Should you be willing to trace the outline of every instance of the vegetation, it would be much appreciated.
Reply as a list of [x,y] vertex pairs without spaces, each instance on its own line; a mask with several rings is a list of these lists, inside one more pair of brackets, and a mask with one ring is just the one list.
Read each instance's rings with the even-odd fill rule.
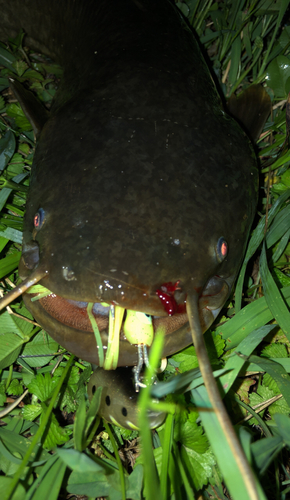
[[[200,375],[194,347],[190,347],[170,358],[162,379],[169,382],[158,385],[151,391],[156,398],[167,396],[163,405],[168,413],[167,421],[152,434],[147,424],[146,408],[151,405],[149,389],[144,391],[140,403],[140,434],[110,426],[96,417],[100,394],[98,390],[90,406],[86,396],[86,385],[91,373],[91,365],[64,352],[34,321],[19,298],[0,315],[0,412],[11,397],[19,397],[27,389],[22,405],[1,418],[0,437],[0,486],[3,499],[26,500],[67,498],[68,492],[93,498],[107,496],[112,500],[212,498],[242,500],[248,498],[242,478],[214,414],[207,410],[210,406]],[[288,0],[186,0],[177,4],[198,35],[207,53],[225,98],[255,83],[262,83],[271,97],[273,109],[258,143],[260,162],[260,196],[256,219],[234,293],[205,338],[214,372],[225,392],[225,403],[248,459],[257,474],[258,499],[286,499],[290,491],[290,269],[290,184],[289,117],[287,122],[287,96],[290,89],[290,34]],[[8,75],[26,81],[48,107],[55,92],[55,83],[61,75],[60,68],[24,47],[22,33],[8,45],[0,44],[0,92],[0,180],[2,189],[0,193],[0,275],[3,293],[12,288],[18,279],[17,268],[21,253],[22,223],[34,145],[33,132],[18,103],[13,101],[8,88]],[[157,336],[150,358],[152,370],[158,365],[163,338]],[[189,385],[191,390],[181,395],[176,389]]]

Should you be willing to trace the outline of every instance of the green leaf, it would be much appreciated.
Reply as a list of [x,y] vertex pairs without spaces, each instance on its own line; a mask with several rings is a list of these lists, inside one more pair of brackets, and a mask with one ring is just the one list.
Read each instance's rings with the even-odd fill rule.
[[71,449],[60,448],[56,451],[58,455],[65,464],[71,469],[76,472],[81,473],[93,473],[95,474],[104,473],[109,470],[105,465],[100,459],[93,460],[84,453]]
[[276,216],[268,231],[266,236],[266,240],[267,248],[269,248],[274,245],[278,241],[279,241],[284,234],[289,230],[290,210],[290,205],[285,206]]
[[8,389],[7,390],[8,394],[18,396],[22,394],[23,392],[23,388],[22,386],[17,379],[13,379],[9,385]]
[[[48,432],[46,433],[43,445],[44,448],[50,450],[65,443],[69,440],[71,434],[71,430],[61,427],[56,418],[54,414],[51,414]],[[40,417],[40,425],[43,418],[44,413],[42,413]]]
[[28,341],[34,327],[31,323],[26,321],[25,316],[23,319],[16,316],[5,311],[0,317],[0,326],[2,334],[6,333],[13,332],[23,339],[24,343]]
[[[273,319],[273,315],[267,305],[265,297],[263,297],[255,301],[245,307],[229,321],[216,329],[216,333],[222,336],[227,342],[227,349],[231,349],[235,347],[254,330],[263,326]],[[287,303],[290,305],[290,287],[286,287],[280,290],[280,292]]]
[[13,333],[7,333],[2,337],[0,345],[0,369],[4,368],[15,362],[20,353],[22,346],[24,342],[19,336]]
[[[243,500],[249,496],[245,486],[244,480],[241,476],[236,460],[221,428],[215,413],[211,411],[200,411],[200,417],[213,451],[216,457],[218,465],[231,495],[236,500]],[[201,401],[204,408],[211,408],[206,389],[202,386],[192,392],[193,399],[198,401],[199,405]],[[267,500],[261,490],[259,483],[256,484],[258,490],[259,500]]]
[[15,73],[15,68],[14,70],[13,64],[16,60],[15,56],[10,52],[4,48],[0,46],[0,64],[4,66],[14,73]]
[[32,367],[40,367],[46,365],[54,356],[48,357],[49,356],[41,357],[38,355],[44,355],[56,353],[58,348],[58,343],[53,340],[47,333],[41,330],[38,334],[34,336],[30,342],[26,344],[22,353],[23,356],[38,356],[34,358],[24,358],[27,364]]
[[[31,440],[4,428],[0,428],[0,442],[2,443],[1,452],[9,459],[14,463],[21,464],[22,459],[31,445]],[[43,462],[48,460],[50,456],[46,451],[42,449],[40,445],[37,446],[30,456],[30,462],[32,463],[37,458],[36,464],[38,465]]]
[[265,438],[259,440],[252,444],[251,448],[256,465],[260,471],[261,474],[263,474],[270,464],[281,450],[282,450],[283,446],[283,439],[279,436],[275,436],[277,437]]
[[[212,470],[214,465],[216,461],[214,456],[211,450],[206,451],[205,453],[201,454],[190,448],[183,446],[181,449],[181,455],[184,459],[188,458],[190,466],[188,471],[196,489],[197,490],[201,489],[205,484],[207,484],[209,479],[212,475]],[[186,458],[184,457],[186,453]]]
[[207,437],[203,432],[202,427],[196,423],[196,415],[194,421],[190,419],[178,429],[177,425],[175,428],[175,440],[181,442],[186,448],[190,448],[192,450],[197,454],[204,454],[207,450],[209,446]]
[[284,55],[280,55],[270,63],[267,69],[266,76],[265,78],[268,86],[274,91],[276,97],[286,99],[287,95],[290,90],[290,81],[288,81],[290,74],[290,59]]
[[228,77],[229,81],[229,83],[233,85],[236,81],[238,78],[239,69],[241,62],[240,63],[241,53],[241,40],[240,36],[237,36],[234,41],[231,48],[231,53],[230,57],[231,63],[230,69]]
[[260,269],[263,286],[263,289],[266,301],[270,310],[290,342],[290,313],[271,274],[270,273],[267,265],[265,245],[264,243],[263,247],[260,260]]
[[133,471],[129,476],[129,477],[126,482],[126,497],[131,499],[132,500],[140,500],[141,496],[141,492],[143,484],[143,467],[140,465],[136,465]]
[[[1,496],[2,494],[4,499],[7,494],[8,494],[11,482],[12,482],[12,478],[0,476],[0,484]],[[22,484],[18,484],[17,488],[13,494],[13,496],[9,497],[12,500],[24,500],[25,494],[25,489]]]
[[[22,236],[23,236],[21,231],[9,227],[4,230],[5,231],[0,231],[0,236],[3,237],[7,238],[12,241],[19,244],[22,244]],[[4,191],[4,190],[5,189],[1,190]],[[10,191],[12,190],[7,190]]]
[[32,380],[28,386],[29,391],[37,396],[40,401],[44,402],[48,400],[51,396],[58,382],[58,377],[54,376],[52,379],[49,373],[43,374],[37,374],[35,378]]
[[[11,158],[15,151],[16,145],[15,137],[12,131],[11,130],[7,130],[4,136],[1,137],[0,142],[0,171],[4,170]],[[0,48],[0,60],[1,58],[1,46]]]
[[288,358],[288,353],[286,347],[284,346],[286,345],[274,343],[276,344],[270,344],[265,347],[262,351],[261,353],[262,357],[273,358]]
[[[96,476],[96,472],[83,472],[81,473],[73,471],[69,478],[67,486],[67,492],[77,495],[86,495],[93,498],[100,497],[104,497],[108,496],[109,492],[109,486],[107,478],[104,474],[98,473]],[[116,475],[116,481],[118,481],[118,475]]]
[[254,363],[259,366],[260,366],[261,370],[266,372],[275,380],[289,407],[290,407],[290,377],[284,369],[280,364],[266,358],[261,358],[257,356],[250,356],[248,360],[249,362]]
[[6,109],[7,115],[12,118],[14,118],[16,124],[21,130],[25,131],[32,130],[32,127],[29,121],[26,117],[23,111],[18,103],[13,103],[6,107]]
[[62,463],[60,459],[56,456],[54,454],[41,470],[41,472],[25,496],[25,500],[58,500],[63,481],[64,476],[66,469],[66,465]]
[[[266,216],[263,216],[255,229],[249,242],[248,246],[242,267],[239,274],[238,281],[236,286],[235,297],[235,304],[236,314],[240,311],[241,307],[242,291],[246,268],[248,263],[250,259],[254,254],[260,245],[264,238],[266,220]],[[281,208],[282,205],[286,202],[290,195],[290,190],[286,190],[275,202],[271,208],[268,214],[267,221],[269,227],[275,217]]]
[[219,380],[226,394],[232,386],[236,379],[241,369],[246,361],[245,358],[241,357],[240,354],[247,356],[251,354],[256,347],[263,341],[267,334],[273,330],[277,325],[267,325],[255,330],[248,335],[237,347],[235,351],[228,359],[224,367],[226,372],[225,374],[221,376]]
[[24,419],[29,421],[33,421],[35,419],[41,414],[42,410],[42,408],[40,404],[26,404],[24,408],[21,410],[21,414]]
[[278,414],[278,413],[274,415],[274,420],[277,426],[276,430],[283,439],[287,446],[290,447],[290,420],[288,415]]
[[86,405],[85,400],[83,397],[80,402],[75,416],[74,427],[74,445],[75,449],[79,452],[81,452],[85,449],[86,445],[85,440],[85,435],[86,413]]
[[21,256],[21,252],[17,252],[13,254],[6,257],[0,261],[0,279],[1,279],[5,276],[11,274],[18,266]]
[[[274,415],[276,413],[280,413],[289,414],[289,407],[283,397],[275,401],[276,402],[271,401],[272,398],[280,394],[279,389],[275,390],[267,386],[265,381],[265,386],[263,381],[263,385],[259,385],[257,392],[251,393],[249,396],[250,402],[252,407],[257,406],[257,412],[258,410],[258,404],[260,407],[263,403],[264,409],[261,411],[259,411],[259,414],[262,418],[264,416],[265,412],[269,412],[270,415]],[[251,423],[254,422],[250,418]],[[265,378],[267,374],[263,377]]]

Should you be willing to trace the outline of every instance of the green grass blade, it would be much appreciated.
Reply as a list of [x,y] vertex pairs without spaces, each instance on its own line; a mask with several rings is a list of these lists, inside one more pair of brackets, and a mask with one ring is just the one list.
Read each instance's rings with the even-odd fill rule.
[[[216,416],[214,412],[210,410],[211,407],[205,387],[200,387],[192,391],[193,401],[197,397],[198,401],[202,401],[205,408],[208,408],[208,411],[201,411],[199,414],[212,448],[217,460],[218,465],[231,495],[234,500],[244,500],[249,498],[247,490],[244,483],[244,479],[241,475],[234,456]],[[258,496],[259,500],[267,500],[258,481],[256,481],[256,487],[258,491]]]
[[10,484],[10,486],[6,494],[3,498],[3,500],[9,500],[15,489],[22,474],[30,459],[31,454],[41,438],[48,423],[55,403],[59,395],[60,390],[63,383],[70,369],[74,359],[74,356],[71,356],[60,378],[54,391],[45,415],[44,415],[37,431],[26,454],[23,458],[22,463],[14,475],[13,479]]
[[265,244],[264,243],[261,255],[260,264],[260,269],[264,293],[267,304],[274,317],[280,326],[290,342],[290,313],[288,308],[268,268],[266,254]]

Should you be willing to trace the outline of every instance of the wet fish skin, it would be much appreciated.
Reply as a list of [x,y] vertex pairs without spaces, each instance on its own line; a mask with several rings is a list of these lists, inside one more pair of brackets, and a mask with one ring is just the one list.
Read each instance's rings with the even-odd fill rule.
[[[21,25],[31,36],[32,45],[39,46],[39,32],[47,53],[55,57],[64,67],[64,77],[48,119],[40,134],[34,162],[25,218],[23,256],[20,268],[20,276],[25,279],[31,272],[30,249],[39,246],[39,263],[49,274],[41,283],[58,295],[78,301],[104,301],[159,316],[167,316],[155,291],[164,283],[179,281],[185,295],[193,290],[202,295],[210,279],[217,275],[231,287],[238,270],[255,210],[257,194],[257,173],[255,156],[246,136],[235,122],[226,115],[196,41],[171,3],[166,0],[155,3],[148,0],[140,2],[87,2],[85,8],[81,2],[48,3],[39,1],[19,3],[18,29]],[[26,298],[27,305],[44,327],[64,345],[85,358],[91,356],[94,337],[82,351],[79,340],[83,332],[66,328],[59,322],[56,327],[39,302],[33,304]],[[228,254],[222,264],[217,257],[216,246],[220,237],[224,237],[228,245]],[[40,208],[44,210],[44,226],[38,231],[33,227],[33,218]],[[181,348],[181,338],[178,334],[166,353]],[[37,23],[33,23],[30,14],[31,6]],[[0,33],[8,30],[0,21]],[[188,343],[187,334],[182,333],[182,340]]]

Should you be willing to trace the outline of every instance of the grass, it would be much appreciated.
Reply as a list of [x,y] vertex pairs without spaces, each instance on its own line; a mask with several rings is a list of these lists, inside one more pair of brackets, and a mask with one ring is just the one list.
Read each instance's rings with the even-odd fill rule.
[[[89,408],[86,396],[86,385],[91,373],[91,365],[58,350],[58,345],[33,322],[32,318],[19,299],[0,316],[0,330],[4,340],[0,346],[0,406],[4,407],[7,397],[19,396],[28,388],[21,412],[18,407],[0,420],[6,424],[0,427],[0,483],[3,499],[65,499],[68,492],[93,498],[109,496],[110,500],[151,498],[168,499],[220,498],[245,499],[244,481],[239,475],[229,448],[225,442],[203,386],[194,346],[171,357],[163,377],[167,384],[154,387],[154,397],[167,395],[166,408],[169,412],[166,422],[152,434],[146,425],[146,407],[151,404],[148,391],[140,402],[142,427],[140,456],[135,460],[140,447],[137,434],[108,425],[104,428],[96,415],[100,397],[98,390]],[[263,83],[271,97],[273,109],[258,143],[260,162],[260,196],[255,222],[233,296],[205,337],[214,373],[225,393],[225,403],[248,459],[256,473],[258,498],[286,499],[290,491],[290,357],[290,280],[289,261],[290,211],[289,126],[286,122],[286,101],[290,86],[290,28],[282,24],[289,1],[239,1],[188,0],[177,4],[196,31],[208,55],[225,99],[253,83]],[[26,54],[31,64],[22,58],[22,35],[9,46],[0,45],[0,63],[3,67],[0,76],[0,134],[0,179],[2,189],[0,193],[0,275],[3,291],[9,290],[18,279],[17,268],[21,253],[22,221],[33,153],[33,136],[30,126],[17,103],[12,101],[7,91],[7,76],[12,74],[29,83],[43,101],[49,103],[55,93],[55,81],[46,74],[60,76],[59,68],[31,53]],[[152,366],[159,360],[160,344],[154,346]],[[190,390],[181,396],[175,388],[190,384]],[[177,371],[180,376],[169,379]]]

